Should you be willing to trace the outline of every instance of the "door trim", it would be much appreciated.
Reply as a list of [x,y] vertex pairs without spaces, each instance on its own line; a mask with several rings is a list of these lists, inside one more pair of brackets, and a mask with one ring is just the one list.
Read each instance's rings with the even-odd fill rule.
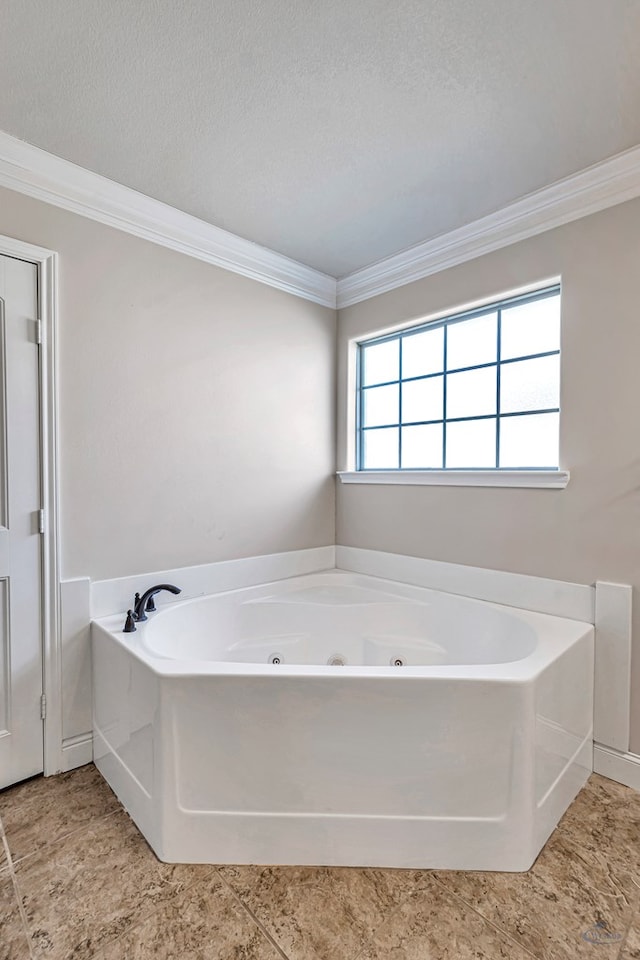
[[57,331],[58,325],[58,255],[54,251],[0,235],[0,255],[18,258],[37,265],[39,318],[41,322],[41,339],[39,371],[41,438],[40,437],[42,506],[44,510],[44,525],[42,559],[43,659],[43,690],[47,706],[44,723],[43,756],[45,777],[60,772],[63,766],[62,741],[62,689],[60,607],[60,524],[58,458]]

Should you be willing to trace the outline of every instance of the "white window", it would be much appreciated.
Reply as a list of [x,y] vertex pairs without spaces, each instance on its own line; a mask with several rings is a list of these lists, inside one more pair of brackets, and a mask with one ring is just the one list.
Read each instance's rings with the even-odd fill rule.
[[502,301],[358,344],[356,471],[555,471],[559,470],[560,356],[560,287],[556,285]]

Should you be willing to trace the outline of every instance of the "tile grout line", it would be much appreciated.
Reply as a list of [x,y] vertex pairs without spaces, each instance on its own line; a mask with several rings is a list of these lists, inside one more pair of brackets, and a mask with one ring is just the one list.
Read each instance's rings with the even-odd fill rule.
[[16,900],[22,927],[25,937],[30,959],[34,960],[34,954],[32,945],[30,929],[23,902],[22,897],[10,852],[6,836],[0,820],[0,825],[1,839],[4,850],[8,868],[8,874],[11,879],[13,889]]
[[488,918],[472,904],[448,887],[434,874],[434,879],[436,883],[452,897],[469,909],[500,934],[502,938],[515,945],[525,953],[536,960],[544,960],[543,956],[534,953],[515,938],[506,930]]
[[[14,863],[20,866],[35,857],[44,853],[52,847],[78,834],[119,814],[125,814],[130,821],[130,816],[122,805],[117,809],[108,814],[95,818],[67,834],[43,845],[34,851],[20,858]],[[26,933],[31,960],[36,960],[36,956],[32,948],[30,927],[23,904],[18,879],[8,846],[8,839],[4,833],[2,837],[5,844],[10,874],[12,878],[21,917]],[[135,929],[161,909],[163,905],[159,904],[144,913],[135,924],[112,940],[105,942],[96,953],[92,953],[91,957],[99,958],[106,948],[120,939],[127,933]],[[198,879],[194,879],[182,887],[180,892],[187,891],[198,883]],[[156,857],[145,838],[140,834],[142,838],[154,857]],[[212,873],[216,871],[216,866],[212,865]]]
[[218,868],[217,873],[225,887],[227,888],[233,897],[241,907],[245,911],[258,927],[265,937],[273,946],[283,960],[291,960],[288,956],[267,930],[264,925],[239,895],[230,883],[222,874]]
[[[148,920],[167,906],[166,902],[157,904],[147,912],[142,914],[136,923],[121,932],[115,937],[102,943],[97,951],[93,953],[87,960],[99,960],[103,956],[105,951],[131,933]],[[178,895],[182,895],[207,878],[201,877],[186,884],[181,888]],[[217,871],[216,866],[212,865],[212,874]],[[157,861],[161,864],[165,861]]]
[[[88,829],[116,815],[117,813],[126,812],[123,807],[110,813],[94,818],[73,830],[43,844],[30,852],[12,860],[14,866],[20,865],[33,857],[41,854],[57,844],[67,840],[86,829]],[[7,846],[10,839],[6,836]]]
[[[486,918],[470,904],[447,888],[435,875],[435,870],[430,869],[426,871],[431,881],[435,882],[439,888],[477,915],[481,920],[498,933],[501,939],[516,946],[534,960],[544,960],[521,944],[507,932]],[[396,906],[372,931],[373,935],[377,934],[402,908],[413,897],[420,892],[428,893],[428,885],[417,885]],[[366,949],[366,945],[351,959],[356,960],[361,957]]]

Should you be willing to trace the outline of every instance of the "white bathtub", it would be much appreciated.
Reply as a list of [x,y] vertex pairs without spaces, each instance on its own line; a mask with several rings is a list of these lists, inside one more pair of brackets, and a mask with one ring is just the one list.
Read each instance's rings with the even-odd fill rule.
[[589,775],[592,755],[593,627],[588,624],[509,608],[336,570],[167,605],[131,634],[122,633],[123,615],[95,621],[92,626],[95,762],[160,858],[170,862],[355,865],[517,871],[528,869],[565,810]]

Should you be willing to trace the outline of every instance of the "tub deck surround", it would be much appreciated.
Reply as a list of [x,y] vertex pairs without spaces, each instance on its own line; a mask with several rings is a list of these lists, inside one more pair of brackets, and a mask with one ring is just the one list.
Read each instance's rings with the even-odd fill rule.
[[529,575],[361,548],[337,545],[335,565],[342,570],[391,580],[522,609],[594,623],[595,591],[592,586]]
[[89,620],[126,612],[136,591],[164,579],[183,587],[181,598],[192,598],[320,571],[338,569],[509,606],[596,624],[596,648],[594,726],[595,751],[615,751],[613,767],[609,754],[602,756],[603,771],[632,786],[638,782],[637,764],[627,752],[629,743],[629,700],[631,637],[631,587],[599,582],[592,586],[352,547],[330,546],[207,564],[91,583],[88,578],[62,582],[63,704],[64,708],[62,769],[67,770],[87,762],[92,758],[92,737]]
[[121,615],[92,623],[95,762],[160,858],[166,862],[250,863],[526,871],[591,771],[593,695],[593,628],[589,624],[446,595],[416,587],[335,570],[166,606],[132,634],[124,634]]
[[[155,583],[167,582],[176,584],[182,588],[182,598],[187,599],[302,575],[335,567],[335,547],[332,545],[214,562],[195,566],[169,569],[113,579],[92,582],[90,588],[91,618],[100,618],[125,611],[132,606],[134,594]],[[156,599],[159,608],[170,600],[160,594]]]
[[[0,955],[5,960],[204,960],[474,960],[583,960],[636,960],[640,948],[640,845],[640,794],[594,774],[569,809],[530,871],[520,874],[384,870],[310,867],[167,865],[159,863],[94,767],[88,766],[56,778],[38,778],[0,793]],[[610,943],[595,945],[584,936],[608,932]]]

